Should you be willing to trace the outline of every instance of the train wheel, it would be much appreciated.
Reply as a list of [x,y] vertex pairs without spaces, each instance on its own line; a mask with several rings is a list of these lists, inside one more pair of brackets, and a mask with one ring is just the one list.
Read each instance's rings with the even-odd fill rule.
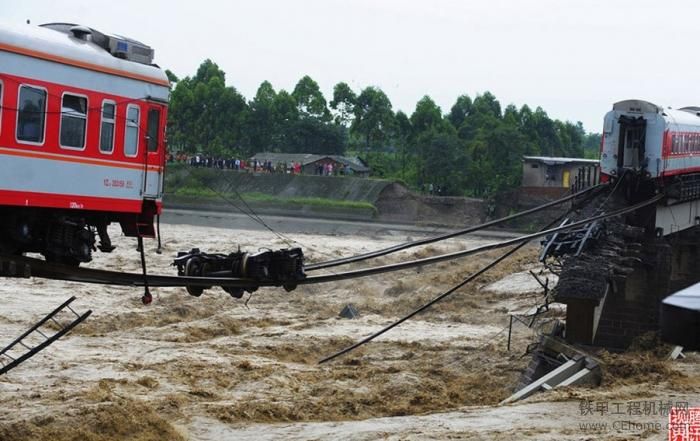
[[244,289],[243,288],[231,287],[222,286],[223,290],[233,297],[241,299],[244,293]]
[[[201,276],[201,260],[195,257],[187,261],[185,268],[185,276]],[[193,286],[187,285],[186,288],[187,292],[191,295],[197,297],[201,296],[204,290],[204,287],[198,286]]]
[[[211,270],[211,266],[210,263],[204,262],[201,266],[199,273],[200,276],[205,277],[208,275]],[[213,286],[207,286],[203,288],[206,289],[204,290],[213,288],[211,287]]]

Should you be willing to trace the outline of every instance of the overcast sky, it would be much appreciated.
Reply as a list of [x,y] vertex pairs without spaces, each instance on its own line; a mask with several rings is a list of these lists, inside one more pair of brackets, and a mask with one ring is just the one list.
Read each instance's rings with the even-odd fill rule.
[[123,34],[154,47],[158,64],[181,76],[192,75],[203,60],[210,57],[227,73],[227,84],[235,87],[249,100],[263,80],[269,80],[276,89],[292,90],[299,78],[307,73],[319,83],[328,101],[332,100],[332,88],[337,82],[346,81],[356,91],[371,84],[384,89],[395,107],[410,114],[422,95],[430,95],[446,113],[460,94],[494,93],[504,107],[508,104],[541,106],[554,118],[582,122],[588,131],[600,131],[603,116],[615,101],[630,98],[644,99],[666,106],[700,105],[700,54],[697,50],[700,25],[700,0],[462,0],[363,0],[349,1],[333,0],[165,1],[137,0],[88,1],[76,0],[0,0],[0,19],[19,23],[31,18],[32,24],[62,21],[83,24],[105,32]]

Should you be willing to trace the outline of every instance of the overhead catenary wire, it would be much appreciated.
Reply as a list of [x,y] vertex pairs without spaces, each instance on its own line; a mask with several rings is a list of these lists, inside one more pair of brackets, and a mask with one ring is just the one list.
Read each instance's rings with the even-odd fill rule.
[[305,271],[313,271],[365,260],[386,255],[418,246],[434,243],[498,225],[515,219],[547,209],[585,195],[595,190],[599,190],[607,186],[607,184],[599,184],[585,190],[533,208],[501,218],[466,228],[457,231],[423,239],[408,242],[389,247],[383,249],[357,255],[309,265],[305,266]]
[[255,222],[259,224],[274,234],[286,243],[290,242],[279,233],[278,233],[253,211],[238,193],[236,192],[237,195],[243,202],[250,211],[249,212],[242,208],[224,194],[220,192],[210,185],[203,179],[200,177],[194,176],[190,170],[187,176],[192,176],[217,196],[247,216]]
[[469,249],[411,261],[397,263],[345,272],[334,275],[328,275],[318,276],[310,278],[316,283],[320,283],[358,277],[362,277],[400,270],[430,264],[451,260],[479,253],[509,246],[522,242],[546,236],[550,234],[579,227],[595,221],[618,216],[634,211],[657,202],[663,198],[664,194],[659,194],[651,198],[629,207],[623,208],[609,213],[605,213],[565,225],[526,235]]
[[[330,361],[348,353],[366,344],[424,311],[453,294],[458,290],[493,268],[506,259],[525,246],[528,242],[525,241],[518,244],[476,272],[471,274],[459,283],[408,314],[357,342],[335,353],[320,360],[318,363],[322,364]],[[541,231],[546,230],[560,221],[565,215],[558,217],[544,227]]]
[[274,229],[257,214],[253,209],[245,200],[241,194],[232,186],[231,187],[237,198],[245,205],[246,209],[244,209],[237,204],[223,193],[212,186],[199,176],[194,176],[191,170],[189,170],[187,176],[192,176],[207,188],[220,198],[232,206],[255,222],[256,222],[276,236],[288,246],[291,246],[295,243],[303,247],[327,256],[330,255],[314,248],[306,245],[279,232]]
[[[409,320],[424,311],[453,294],[458,290],[493,268],[506,259],[525,246],[529,242],[521,242],[476,272],[470,275],[459,283],[451,288],[408,314],[366,337],[351,345],[335,353],[320,360],[318,363],[321,364],[328,362],[344,355],[370,342],[394,328]],[[544,227],[541,232],[549,229],[568,215],[571,211],[570,209],[569,212],[556,218]],[[604,206],[618,187],[617,184],[596,212],[597,213],[601,212]],[[494,336],[489,341],[504,332],[507,327],[505,327]]]

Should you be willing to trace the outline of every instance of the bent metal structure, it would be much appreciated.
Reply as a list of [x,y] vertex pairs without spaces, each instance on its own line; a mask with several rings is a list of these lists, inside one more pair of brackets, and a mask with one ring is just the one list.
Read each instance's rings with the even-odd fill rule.
[[[588,217],[594,212],[625,206],[660,194],[665,196],[658,203],[619,219],[606,221],[586,230],[586,247],[577,247],[575,255],[559,255],[560,280],[554,290],[555,300],[567,304],[566,338],[571,342],[618,348],[625,348],[637,337],[648,331],[659,331],[662,300],[670,294],[699,281],[700,261],[697,257],[698,235],[700,220],[700,107],[686,107],[676,110],[639,100],[626,100],[614,104],[612,110],[605,115],[600,160],[601,180],[610,184],[611,193],[591,204],[580,216]],[[564,243],[578,243],[574,236],[559,236],[549,249],[560,249]]]
[[100,235],[100,250],[108,252],[113,249],[105,228],[110,222],[119,222],[126,236],[154,236],[154,215],[161,211],[165,147],[165,131],[169,85],[167,75],[156,65],[152,64],[153,50],[139,42],[124,37],[108,35],[87,27],[60,23],[41,25],[3,25],[0,30],[0,251],[12,253],[40,252],[49,260],[76,265],[90,260],[96,231]]
[[[60,23],[41,26],[3,26],[0,33],[0,274],[44,277],[85,282],[145,286],[144,302],[150,301],[149,286],[189,286],[191,293],[201,293],[200,287],[223,286],[234,295],[263,286],[284,286],[292,289],[298,284],[323,283],[379,274],[462,257],[550,235],[548,250],[561,250],[564,242],[576,255],[557,254],[561,277],[555,291],[556,300],[568,304],[566,338],[572,342],[623,347],[642,332],[658,329],[660,301],[674,289],[696,283],[698,259],[692,257],[697,244],[692,238],[700,219],[700,109],[691,107],[673,111],[639,100],[620,101],[606,117],[601,152],[601,175],[608,183],[604,191],[559,227],[472,249],[429,258],[306,278],[303,270],[313,271],[363,260],[501,223],[505,218],[448,235],[362,255],[279,272],[292,278],[252,277],[251,271],[212,271],[197,253],[201,266],[183,260],[179,277],[148,276],[141,246],[143,275],[69,268],[90,260],[97,233],[102,251],[112,251],[106,225],[118,221],[125,235],[140,238],[155,235],[154,217],[161,212],[165,147],[165,129],[169,83],[163,71],[152,63],[153,50],[139,42],[81,26]],[[26,252],[41,252],[49,263],[21,257]],[[257,256],[261,267],[267,270],[275,259]],[[228,255],[222,261],[239,261],[241,256]],[[582,240],[576,237],[577,231],[585,232]],[[302,256],[290,260],[301,264]],[[552,204],[577,197],[573,195]]]

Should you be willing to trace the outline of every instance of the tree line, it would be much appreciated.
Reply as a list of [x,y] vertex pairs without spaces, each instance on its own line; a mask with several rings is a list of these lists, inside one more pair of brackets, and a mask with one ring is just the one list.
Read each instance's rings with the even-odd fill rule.
[[316,82],[308,76],[301,78],[291,92],[277,90],[267,81],[262,82],[252,100],[248,101],[234,88],[225,84],[225,74],[212,60],[205,60],[193,76],[180,79],[166,71],[174,87],[171,95],[168,130],[171,149],[222,157],[249,157],[259,152],[334,154],[356,154],[368,163],[376,177],[401,180],[415,189],[430,184],[443,188],[443,194],[481,196],[514,188],[520,184],[522,155],[593,157],[597,155],[600,134],[586,133],[581,123],[564,122],[550,118],[542,108],[518,107],[511,104],[503,108],[494,95],[488,92],[472,97],[462,94],[446,113],[427,95],[420,99],[411,115],[394,110],[388,97],[380,88],[371,86],[355,92],[345,81],[335,85],[331,102],[327,101]]

